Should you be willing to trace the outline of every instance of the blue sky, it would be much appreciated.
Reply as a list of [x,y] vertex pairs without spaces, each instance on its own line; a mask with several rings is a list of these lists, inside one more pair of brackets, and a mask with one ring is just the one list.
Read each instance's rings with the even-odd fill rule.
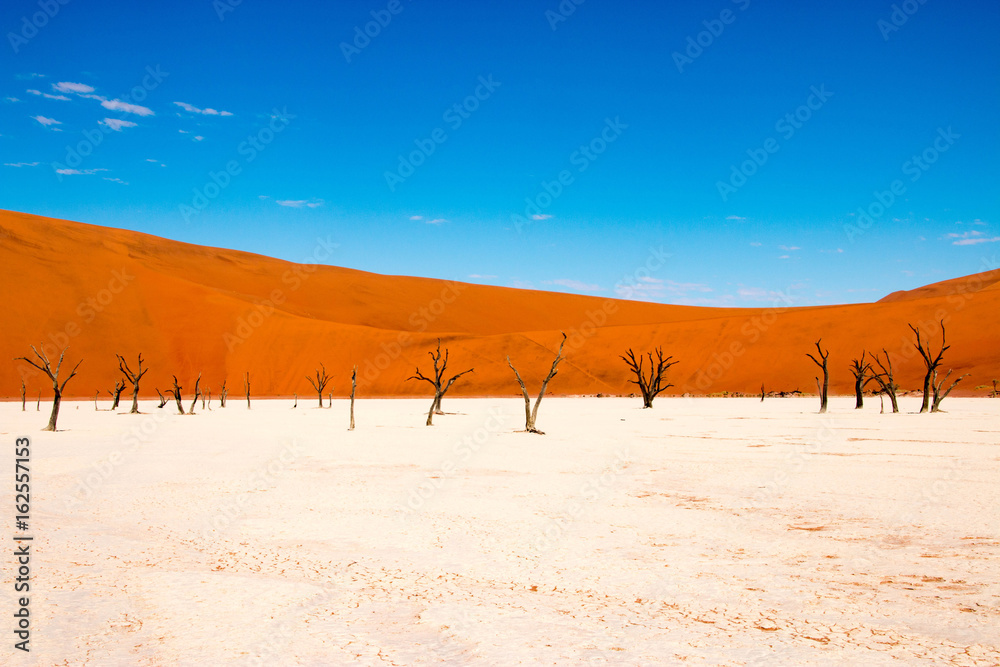
[[983,1],[765,3],[758,0],[612,3],[604,0],[485,3],[394,0],[276,3],[259,0],[104,2],[9,1],[1,7],[0,208],[142,231],[170,238],[307,262],[321,237],[339,245],[327,263],[377,272],[696,305],[763,306],[783,294],[800,305],[871,301],[889,292],[997,267],[1000,254],[1000,123],[1000,4]]

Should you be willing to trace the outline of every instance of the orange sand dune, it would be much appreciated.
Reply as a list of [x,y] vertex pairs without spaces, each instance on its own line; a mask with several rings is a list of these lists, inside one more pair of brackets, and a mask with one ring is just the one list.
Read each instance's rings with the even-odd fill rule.
[[[762,382],[769,391],[815,391],[815,368],[805,355],[819,336],[830,350],[832,392],[852,393],[849,361],[865,350],[889,349],[903,389],[917,389],[922,377],[906,323],[911,321],[936,334],[937,320],[946,319],[950,345],[943,368],[973,375],[961,385],[965,392],[1000,375],[1000,270],[891,295],[879,303],[807,308],[723,309],[664,305],[375,274],[324,265],[300,265],[243,252],[190,245],[138,233],[12,212],[0,212],[0,267],[6,298],[0,357],[8,359],[31,352],[28,345],[43,342],[49,352],[69,344],[68,363],[84,360],[66,395],[81,397],[110,389],[119,377],[115,352],[132,361],[141,350],[150,370],[142,385],[142,396],[154,396],[176,377],[189,395],[198,374],[215,395],[225,379],[233,400],[242,390],[242,375],[249,370],[254,396],[298,394],[307,403],[312,390],[305,379],[322,361],[331,374],[334,396],[349,393],[351,366],[358,365],[359,395],[399,396],[428,394],[427,383],[406,382],[418,363],[425,371],[438,336],[448,346],[453,370],[476,369],[453,387],[452,395],[507,395],[520,393],[504,357],[509,354],[534,393],[547,370],[563,332],[567,333],[566,359],[549,388],[553,394],[626,394],[635,391],[619,355],[630,347],[638,351],[660,345],[681,362],[671,370],[672,393],[758,392]],[[0,363],[0,396],[18,396],[23,376],[29,397],[52,392],[39,373],[22,362]]]

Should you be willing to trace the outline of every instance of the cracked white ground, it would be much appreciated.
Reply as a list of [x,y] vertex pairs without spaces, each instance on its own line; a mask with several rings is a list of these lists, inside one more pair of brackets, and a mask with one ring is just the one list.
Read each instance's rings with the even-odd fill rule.
[[[385,665],[922,664],[999,665],[1000,656],[1000,400],[948,398],[944,414],[914,414],[920,398],[901,398],[902,415],[880,414],[877,398],[855,412],[852,398],[833,397],[829,415],[815,415],[818,399],[658,399],[650,411],[638,399],[545,398],[537,424],[547,435],[525,434],[521,399],[446,399],[433,428],[422,425],[431,400],[358,400],[356,431],[349,432],[346,400],[321,411],[310,401],[255,401],[250,411],[238,400],[187,417],[143,400],[143,415],[112,414],[82,400],[63,403],[59,433],[42,433],[49,407],[0,403],[0,421],[12,471],[14,437],[32,437],[32,652],[12,665]],[[0,599],[8,620],[16,602],[8,575]],[[13,479],[0,493],[5,507],[13,508]]]

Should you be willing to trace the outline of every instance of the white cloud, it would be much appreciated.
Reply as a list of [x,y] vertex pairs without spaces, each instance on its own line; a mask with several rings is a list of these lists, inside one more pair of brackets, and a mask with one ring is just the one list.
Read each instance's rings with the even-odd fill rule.
[[30,117],[35,120],[44,126],[63,124],[59,121],[51,118],[39,115]]
[[553,216],[550,214],[535,214],[531,216],[533,220],[537,221],[541,221],[551,219]]
[[84,84],[69,82],[59,82],[52,85],[53,89],[59,92],[66,92],[80,94],[92,93],[96,90],[92,87]]
[[408,218],[412,221],[418,221],[423,219],[423,216],[419,215],[413,215]]
[[50,99],[65,101],[69,101],[71,99],[63,95],[54,95],[47,93],[42,93],[41,91],[33,89],[27,89],[26,92],[33,95],[40,96]]
[[570,279],[554,279],[556,280],[542,281],[544,285],[552,285],[559,286],[578,291],[604,291],[599,286],[585,283],[581,281]]
[[105,108],[114,111],[120,111],[135,114],[141,116],[148,116],[155,115],[153,111],[147,107],[126,103],[116,99],[114,100],[105,100],[100,103]]
[[499,276],[496,275],[484,274],[469,274],[467,278],[474,279],[487,280],[491,279],[495,279]]
[[788,255],[782,255],[777,258],[779,259],[788,259],[791,257]]
[[196,135],[193,139],[195,141],[200,142],[204,140],[204,136],[200,135]]
[[20,99],[11,96],[7,96],[6,98],[5,96],[5,101],[8,102],[13,103],[20,102]]
[[56,173],[63,175],[91,175],[102,172],[108,171],[108,169],[102,168],[82,170],[65,168],[67,169],[57,169]]
[[121,131],[121,128],[126,127],[136,127],[136,123],[130,121],[110,118],[105,118],[98,123],[104,125],[115,131]]
[[448,221],[447,220],[443,218],[434,218],[436,219],[426,220],[425,222],[426,224],[439,225],[444,223]]
[[37,162],[20,162],[16,163],[5,163],[5,166],[16,167],[32,167],[37,166],[41,163]]
[[104,179],[105,180],[125,185],[129,184],[125,181],[119,178],[111,177],[103,177]]
[[201,109],[189,104],[182,102],[174,102],[175,105],[179,106],[186,111],[206,115],[231,116],[235,115],[227,111],[221,111],[210,108]]
[[325,202],[321,199],[311,199],[309,200],[276,200],[277,204],[284,207],[299,208],[316,208],[322,206]]
[[790,246],[780,245],[779,248],[780,249],[784,251],[796,251],[801,250],[801,248],[796,246]]
[[725,218],[726,220],[735,221],[742,221],[746,220],[746,218],[741,216],[731,215]]

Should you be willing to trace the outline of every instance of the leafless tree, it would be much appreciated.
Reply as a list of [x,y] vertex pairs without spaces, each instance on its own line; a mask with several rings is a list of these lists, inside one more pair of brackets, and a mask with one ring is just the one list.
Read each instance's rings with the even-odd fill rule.
[[95,393],[95,411],[99,411],[98,404],[98,399],[100,391],[98,389]]
[[639,388],[643,398],[643,408],[651,408],[654,400],[657,395],[674,384],[664,382],[668,368],[680,362],[672,360],[672,355],[664,358],[662,348],[658,346],[655,350],[656,358],[654,362],[653,352],[646,352],[650,365],[648,376],[643,367],[644,360],[641,354],[637,357],[631,348],[627,350],[626,355],[620,355],[636,378],[635,380],[629,380],[629,383],[636,384]]
[[820,345],[821,338],[815,344],[819,355],[823,362],[821,362],[811,354],[807,352],[807,356],[823,370],[823,380],[821,385],[818,377],[816,377],[817,387],[820,394],[821,406],[819,412],[821,415],[827,411],[828,401],[829,376],[828,363],[829,351],[824,352]]
[[181,395],[181,391],[182,387],[178,383],[176,376],[173,376],[173,388],[172,393],[175,399],[179,414],[185,414],[182,403]]
[[542,384],[533,408],[531,406],[531,399],[524,382],[508,356],[506,359],[509,366],[513,371],[520,386],[525,403],[526,433],[545,434],[536,428],[536,423],[538,408],[547,388],[548,383],[557,373],[557,366],[563,358],[562,355],[563,348],[567,337],[565,333],[562,333],[562,340],[549,372]]
[[220,407],[225,408],[226,399],[227,399],[228,392],[225,379],[222,383],[220,393]]
[[941,348],[938,353],[934,354],[930,347],[930,340],[923,342],[919,329],[908,323],[908,327],[916,334],[916,340],[914,344],[921,356],[925,364],[926,370],[923,386],[923,396],[920,413],[928,412],[930,405],[933,378],[942,361],[944,352],[950,348],[946,343],[945,327],[942,319],[940,323],[942,336]]
[[[32,349],[39,362],[25,357],[19,357],[14,360],[22,360],[33,366],[47,375],[53,384],[54,398],[52,410],[48,424],[43,431],[56,431],[57,419],[63,391],[67,383],[75,376],[82,359],[74,367],[67,378],[60,384],[59,376],[65,353],[68,348],[62,348],[55,370],[53,370],[42,346],[42,351],[37,350],[33,345]],[[37,407],[40,411],[40,391]]]
[[[212,396],[210,386],[207,389],[207,408],[210,412],[212,410],[211,405],[211,400]],[[206,402],[203,397],[203,410],[206,406]]]
[[938,376],[936,369],[932,379],[933,395],[931,409],[931,413],[940,412],[940,404],[951,392],[958,383],[964,378],[969,376],[969,374],[965,374],[957,378],[945,391],[941,392],[944,385],[953,371],[950,369],[940,381],[937,380]]
[[248,409],[252,408],[251,407],[250,392],[251,390],[250,377],[248,370],[245,374],[244,382],[244,386],[247,404]]
[[21,387],[20,391],[22,403],[22,412],[26,410],[26,387],[23,378],[21,382]]
[[191,405],[189,410],[189,414],[193,415],[195,412],[196,403],[201,395],[200,387],[200,383],[201,373],[199,373],[194,390],[194,397]]
[[329,381],[328,375],[324,365],[321,362],[321,369],[316,369],[316,377],[315,381],[310,377],[306,375],[307,379],[314,389],[318,392],[319,407],[323,408],[323,391]]
[[293,394],[294,400],[292,408],[292,409],[296,409],[297,407],[297,393],[295,393]]
[[156,388],[156,390],[158,394],[160,399],[160,404],[156,407],[160,408],[163,408],[166,403],[167,400],[158,388]]
[[40,411],[40,406],[41,390],[39,390],[37,396],[36,407],[36,411]]
[[471,368],[455,375],[445,382],[444,375],[447,367],[449,355],[447,347],[442,357],[441,348],[441,340],[438,339],[436,352],[428,352],[433,362],[433,378],[424,376],[417,366],[415,376],[408,377],[406,381],[415,379],[426,381],[434,387],[435,393],[433,401],[427,417],[426,426],[432,425],[433,414],[441,414],[441,402],[443,397],[458,378],[465,374],[475,371]]
[[860,359],[852,359],[851,364],[851,371],[855,381],[856,405],[856,409],[863,409],[863,393],[864,389],[873,379],[870,375],[871,367],[870,363],[865,362],[866,353],[864,350]]
[[119,367],[121,371],[133,386],[133,401],[130,414],[138,414],[139,410],[138,405],[139,383],[142,377],[148,370],[142,367],[143,361],[141,353],[138,356],[138,367],[137,371],[133,372],[128,365],[124,358],[120,355],[116,355],[119,361]]
[[112,411],[116,410],[119,404],[120,400],[120,396],[123,391],[125,387],[125,382],[122,380],[118,380],[113,391],[112,390],[108,390],[109,395],[111,395],[113,399],[113,404],[111,408]]
[[350,399],[350,423],[349,430],[355,430],[355,423],[354,408],[356,389],[356,380],[357,368],[356,364],[353,368],[351,381],[352,385]]
[[766,393],[765,391],[765,387],[764,383],[762,383],[761,388],[761,397],[760,402],[764,402]]
[[894,381],[891,359],[887,351],[883,349],[886,359],[886,364],[882,363],[878,354],[871,355],[874,362],[879,368],[879,372],[873,374],[872,379],[879,385],[881,394],[889,396],[893,413],[898,413],[899,411],[896,393],[899,387]]

